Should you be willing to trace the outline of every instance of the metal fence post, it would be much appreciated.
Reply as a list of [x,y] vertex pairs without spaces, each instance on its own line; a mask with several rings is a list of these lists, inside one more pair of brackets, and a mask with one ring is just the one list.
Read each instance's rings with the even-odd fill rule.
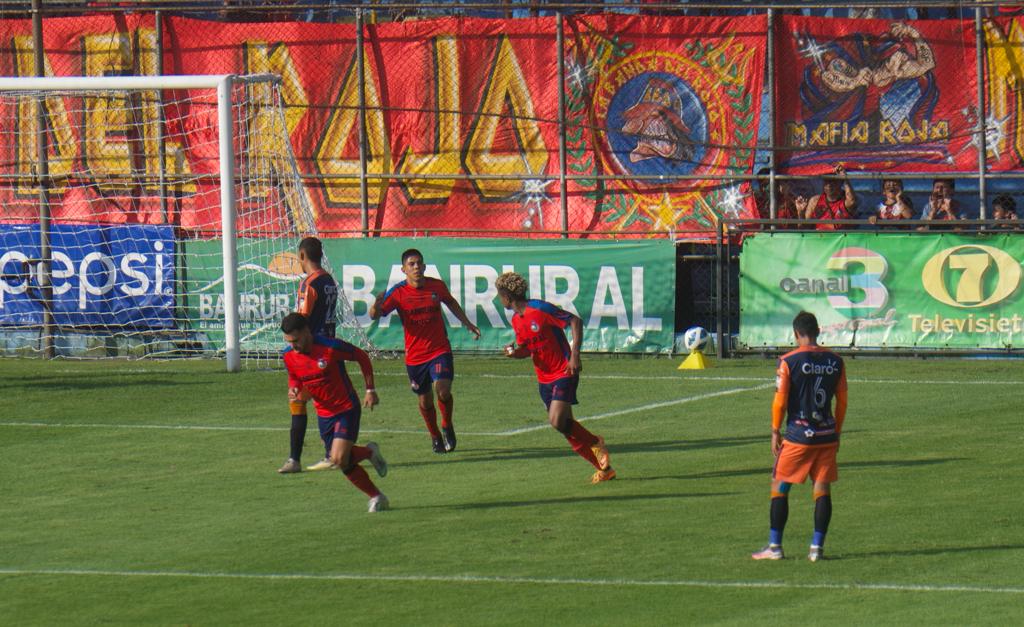
[[986,200],[987,139],[987,117],[985,108],[984,77],[984,54],[985,40],[984,36],[982,11],[981,7],[975,7],[976,58],[978,123],[977,128],[979,211],[979,219],[986,219],[987,215]]
[[364,22],[362,9],[356,9],[356,54],[358,93],[358,136],[360,169],[359,175],[361,221],[361,228],[363,237],[367,237],[369,233],[368,197],[367,174],[367,152],[365,74],[364,67],[365,62],[364,43]]
[[564,35],[564,17],[561,11],[558,11],[556,21],[557,27],[556,34],[558,83],[559,93],[558,123],[559,129],[559,184],[561,227],[563,238],[568,238],[568,204],[566,171],[567,167],[566,144],[566,95],[565,72]]
[[[36,104],[36,120],[37,160],[36,169],[38,185],[40,254],[37,277],[42,312],[41,347],[44,357],[48,359],[55,357],[54,333],[55,329],[52,311],[52,295],[51,276],[52,254],[50,242],[50,176],[48,164],[48,147],[46,101],[45,96],[39,95]],[[32,24],[34,52],[34,72],[37,77],[45,77],[45,64],[42,17],[42,0],[32,0]]]

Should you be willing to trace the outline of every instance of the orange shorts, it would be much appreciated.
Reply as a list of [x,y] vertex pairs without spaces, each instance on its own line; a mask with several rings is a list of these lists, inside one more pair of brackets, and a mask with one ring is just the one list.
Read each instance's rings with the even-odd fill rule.
[[773,479],[789,483],[802,483],[809,477],[816,482],[835,482],[838,478],[838,471],[836,457],[839,442],[829,444],[807,445],[784,441],[773,471]]

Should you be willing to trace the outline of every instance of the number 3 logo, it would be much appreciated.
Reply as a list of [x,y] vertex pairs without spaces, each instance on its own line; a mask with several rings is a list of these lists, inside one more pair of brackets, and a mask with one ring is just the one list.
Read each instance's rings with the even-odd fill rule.
[[[851,292],[847,294],[829,294],[828,298],[830,305],[840,313],[850,318],[864,317],[880,310],[888,303],[889,292],[882,282],[888,271],[888,263],[885,257],[869,249],[857,247],[849,247],[837,251],[828,261],[826,267],[831,270],[846,271],[853,263],[863,266],[863,272],[849,275]],[[851,299],[856,289],[863,293],[862,297],[856,300]]]

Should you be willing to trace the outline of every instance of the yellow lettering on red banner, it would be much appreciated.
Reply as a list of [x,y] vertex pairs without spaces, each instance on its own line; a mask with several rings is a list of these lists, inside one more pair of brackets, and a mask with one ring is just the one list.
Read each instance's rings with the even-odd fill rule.
[[[71,129],[70,118],[63,97],[54,95],[43,98],[48,136],[49,173],[55,180],[50,190],[57,195],[66,191],[66,184],[63,179],[70,174],[77,154],[77,144]],[[17,107],[17,140],[18,173],[25,177],[17,179],[17,194],[36,194],[40,188],[31,181],[38,158],[37,132],[38,128],[38,98],[20,98]],[[34,76],[34,46],[32,36],[14,36],[16,76]],[[44,75],[54,76],[48,56],[44,55]]]
[[[999,120],[1020,120],[1019,116],[1024,112],[1024,30],[1017,19],[1008,20],[1009,32],[1004,33],[994,21],[985,19],[984,26],[989,74],[987,99],[990,119]],[[994,146],[989,145],[987,152],[998,155],[1005,154],[1007,136],[1012,137],[1013,145],[1018,155],[1024,154],[1024,124],[1018,122],[1009,134],[995,134],[998,139],[998,144]],[[989,142],[993,139],[993,134],[989,133]]]
[[[142,132],[144,147],[146,180],[145,187],[148,191],[159,192],[159,131],[160,110],[159,91],[142,91],[140,107],[143,121]],[[175,184],[178,191],[184,193],[194,193],[196,189],[195,182],[191,180],[191,169],[185,155],[183,142],[174,139],[165,132],[164,157],[164,165],[165,178],[168,185]],[[137,64],[137,74],[145,76],[158,75],[156,31],[152,29],[140,29],[136,32],[135,57]]]
[[[108,92],[100,95],[89,95],[84,98],[85,117],[83,145],[85,167],[95,181],[98,188],[106,192],[125,193],[130,190],[143,167],[142,127],[145,123],[144,113],[139,107],[142,94]],[[84,57],[84,74],[88,76],[129,75],[133,73],[132,51],[129,37],[123,33],[105,33],[100,35],[83,35],[82,42]]]
[[[543,174],[547,165],[548,153],[535,116],[531,95],[519,63],[507,36],[499,40],[494,61],[479,109],[470,134],[464,160],[467,172],[472,175],[490,174],[526,176]],[[520,180],[494,180],[474,179],[474,185],[483,198],[506,198],[522,190],[525,183]],[[511,122],[513,133],[510,139],[517,147],[510,152],[499,153],[495,148],[499,124],[503,118]],[[506,105],[512,110],[506,115]]]
[[[287,47],[283,45],[271,46],[261,41],[246,41],[245,46],[245,58],[246,74],[274,74],[281,75],[280,102],[276,96],[274,85],[267,83],[253,83],[248,86],[247,98],[252,108],[248,121],[248,150],[244,153],[250,164],[250,172],[268,167],[280,175],[277,180],[290,181],[293,168],[290,137],[308,110],[308,97],[300,79],[298,70]],[[301,233],[312,232],[314,215],[305,209],[312,209],[313,205],[305,185],[280,185],[263,177],[258,177],[253,181],[250,197],[263,198],[279,190],[297,231]]]
[[[358,153],[345,159],[345,147],[351,137],[358,134],[357,115],[359,104],[359,87],[355,53],[345,75],[340,91],[329,116],[324,134],[314,154],[315,164],[320,172],[327,175],[347,175],[358,176],[360,169]],[[391,164],[390,141],[379,94],[374,66],[364,57],[366,119],[367,173],[371,175],[384,175],[390,173]],[[324,185],[327,201],[333,204],[359,206],[361,202],[359,183],[352,179],[325,180]],[[387,179],[380,178],[368,180],[368,201],[370,205],[378,205],[382,200],[387,188]]]
[[[426,154],[415,153],[408,147],[396,167],[400,174],[421,174],[434,176],[459,174],[461,168],[459,143],[460,111],[459,73],[457,43],[453,36],[441,36],[433,39],[435,106],[434,116],[435,120],[433,151]],[[450,196],[456,179],[408,179],[400,182],[411,202],[444,201]]]

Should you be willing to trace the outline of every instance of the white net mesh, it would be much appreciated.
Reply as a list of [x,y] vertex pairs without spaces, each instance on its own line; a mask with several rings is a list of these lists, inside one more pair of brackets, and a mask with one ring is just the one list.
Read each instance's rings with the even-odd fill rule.
[[[8,354],[77,357],[215,357],[223,355],[225,314],[221,221],[217,93],[215,88],[146,90],[0,91],[0,351]],[[317,233],[310,200],[297,171],[277,81],[249,79],[235,82],[232,93],[233,145],[235,179],[240,348],[245,364],[258,367],[275,364],[282,344],[277,323],[293,308],[302,271],[295,251],[300,238]],[[347,297],[338,294],[338,335],[375,353],[365,333],[355,320]],[[50,288],[46,288],[40,221],[42,202],[49,206]],[[40,121],[44,130],[48,156],[43,167],[38,156]],[[45,202],[40,193],[40,181],[47,181]]]

